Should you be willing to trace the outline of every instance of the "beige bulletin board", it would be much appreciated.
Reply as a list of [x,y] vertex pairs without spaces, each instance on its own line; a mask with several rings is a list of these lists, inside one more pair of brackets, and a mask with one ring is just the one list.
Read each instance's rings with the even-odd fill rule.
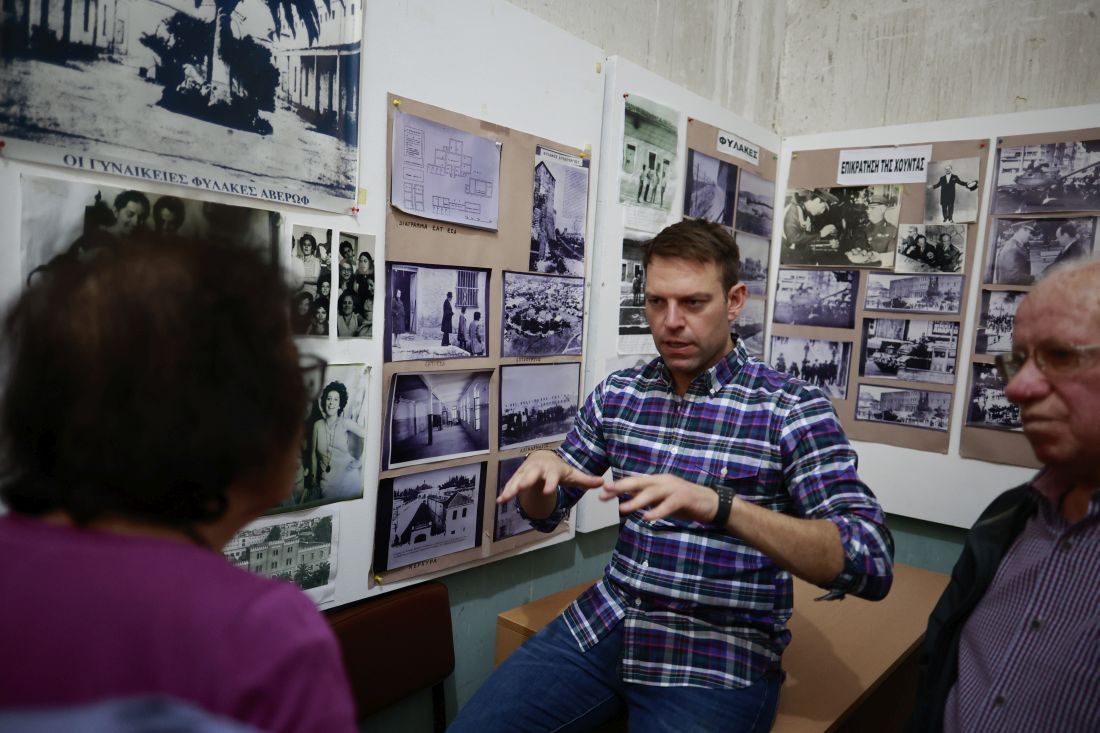
[[[387,584],[481,559],[546,540],[547,534],[527,532],[493,542],[493,530],[499,462],[537,450],[555,447],[557,441],[500,450],[499,442],[501,366],[525,364],[578,364],[578,395],[583,398],[579,384],[581,355],[501,357],[504,272],[528,273],[532,231],[533,177],[537,146],[585,158],[586,151],[392,94],[388,96],[390,125],[387,139],[388,167],[392,174],[393,117],[396,110],[500,142],[499,215],[497,231],[472,228],[414,216],[388,205],[385,217],[386,261],[489,270],[487,289],[488,316],[486,324],[487,354],[473,357],[387,362],[382,367],[382,425],[389,424],[389,397],[394,377],[399,374],[490,370],[488,422],[489,454],[390,469],[379,471],[381,481],[432,469],[486,463],[480,546],[441,556],[429,561],[386,571],[372,570],[372,583]],[[554,535],[573,533],[567,520],[555,530]],[[387,282],[385,306],[388,315],[390,289]],[[591,249],[591,241],[585,240],[586,258]],[[590,171],[589,186],[594,185]]]
[[[963,457],[1034,468],[1041,465],[1022,431],[976,426],[963,420],[959,452]],[[1016,213],[996,213],[996,197],[991,195],[986,229],[987,237],[983,261],[977,265],[977,275],[981,288],[977,302],[979,311],[986,294],[1001,291],[1030,291],[1035,285],[994,284],[989,276],[990,265],[995,251],[994,245],[998,221],[1009,218],[1037,221],[1074,217],[1097,217],[1097,209],[1089,209],[1052,207],[1049,211]],[[1100,139],[1100,128],[1091,128],[1048,133],[1007,136],[997,139],[998,163],[1000,152],[1007,148]],[[964,398],[969,400],[975,388],[975,370],[980,364],[990,369],[995,361],[989,353],[979,353],[980,333],[980,313],[976,312],[972,320],[979,332],[979,338],[975,338],[966,368],[967,380]],[[998,164],[994,169],[993,189],[997,187]],[[1094,233],[1093,257],[1100,255],[1096,247]],[[969,411],[963,415],[969,417]]]
[[[932,452],[947,453],[950,440],[950,425],[943,430],[882,422],[856,419],[857,398],[860,384],[954,394],[956,385],[859,376],[862,326],[864,318],[903,318],[918,321],[925,320],[946,321],[959,324],[954,382],[959,381],[966,368],[965,358],[958,347],[963,343],[963,331],[968,323],[967,300],[962,297],[958,314],[901,313],[864,308],[868,284],[868,273],[892,271],[884,269],[861,268],[853,266],[830,266],[822,269],[854,269],[860,271],[859,286],[854,303],[855,311],[854,328],[848,329],[798,326],[773,323],[772,334],[852,343],[847,386],[847,399],[833,399],[839,417],[849,437],[854,440],[874,442]],[[787,189],[835,188],[841,148],[792,151]],[[979,199],[986,186],[985,175],[989,153],[987,139],[932,142],[932,161],[979,157]],[[901,184],[902,192],[897,224],[899,231],[906,225],[925,223],[925,183]],[[965,294],[976,271],[975,251],[979,242],[977,222],[967,225],[965,256],[961,293]],[[777,196],[785,200],[787,192],[778,192]],[[777,226],[783,226],[778,216]]]

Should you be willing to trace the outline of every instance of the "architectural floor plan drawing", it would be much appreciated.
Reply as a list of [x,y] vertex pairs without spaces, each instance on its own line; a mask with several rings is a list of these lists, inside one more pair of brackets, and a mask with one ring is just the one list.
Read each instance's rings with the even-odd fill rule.
[[497,229],[501,145],[495,141],[396,110],[394,114],[393,153],[393,171],[391,187],[391,202],[394,207],[411,214],[467,226],[493,230]]

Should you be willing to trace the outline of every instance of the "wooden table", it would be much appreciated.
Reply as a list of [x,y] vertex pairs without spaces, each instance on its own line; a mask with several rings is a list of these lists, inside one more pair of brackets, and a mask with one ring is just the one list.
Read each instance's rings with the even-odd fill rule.
[[[782,659],[787,678],[782,688],[774,731],[797,733],[874,730],[881,731],[901,730],[914,701],[919,650],[931,611],[947,583],[948,576],[904,565],[896,565],[893,589],[884,601],[870,602],[850,596],[842,601],[815,602],[823,591],[796,578],[794,612],[789,624],[793,639]],[[590,581],[497,615],[496,665],[500,663],[527,639],[564,610],[589,585]]]

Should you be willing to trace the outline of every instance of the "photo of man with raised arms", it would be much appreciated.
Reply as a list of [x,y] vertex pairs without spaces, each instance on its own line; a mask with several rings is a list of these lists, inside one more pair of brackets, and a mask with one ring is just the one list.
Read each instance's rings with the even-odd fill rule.
[[[744,307],[747,287],[738,281],[738,250],[733,237],[718,224],[691,219],[668,227],[644,245],[645,313],[659,357],[641,366],[612,373],[590,394],[559,449],[534,451],[506,484],[497,503],[519,499],[521,510],[537,530],[551,531],[588,490],[600,490],[600,499],[619,502],[620,536],[604,577],[505,661],[459,713],[451,732],[592,730],[625,710],[632,730],[767,731],[774,718],[782,676],[780,658],[791,637],[786,624],[792,613],[792,573],[825,589],[829,600],[851,593],[869,599],[883,599],[892,584],[893,543],[878,502],[856,473],[856,457],[827,398],[819,389],[779,373],[749,355],[743,343],[731,337],[730,324]],[[610,467],[613,480],[601,478]]]

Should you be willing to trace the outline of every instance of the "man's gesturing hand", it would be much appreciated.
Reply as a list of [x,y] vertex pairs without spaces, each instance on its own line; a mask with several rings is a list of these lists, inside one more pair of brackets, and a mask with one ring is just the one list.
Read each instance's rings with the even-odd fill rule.
[[556,491],[559,484],[591,489],[603,486],[604,482],[601,477],[588,475],[567,464],[556,454],[550,451],[540,450],[531,453],[507,483],[497,500],[497,504],[504,504],[519,495],[524,511],[531,518],[545,518],[553,511],[556,503]]
[[606,484],[600,498],[607,501],[629,493],[631,497],[619,505],[620,513],[625,515],[649,506],[642,518],[649,522],[671,516],[690,521],[711,522],[717,513],[719,503],[718,494],[712,490],[668,474],[649,476],[633,476]]

